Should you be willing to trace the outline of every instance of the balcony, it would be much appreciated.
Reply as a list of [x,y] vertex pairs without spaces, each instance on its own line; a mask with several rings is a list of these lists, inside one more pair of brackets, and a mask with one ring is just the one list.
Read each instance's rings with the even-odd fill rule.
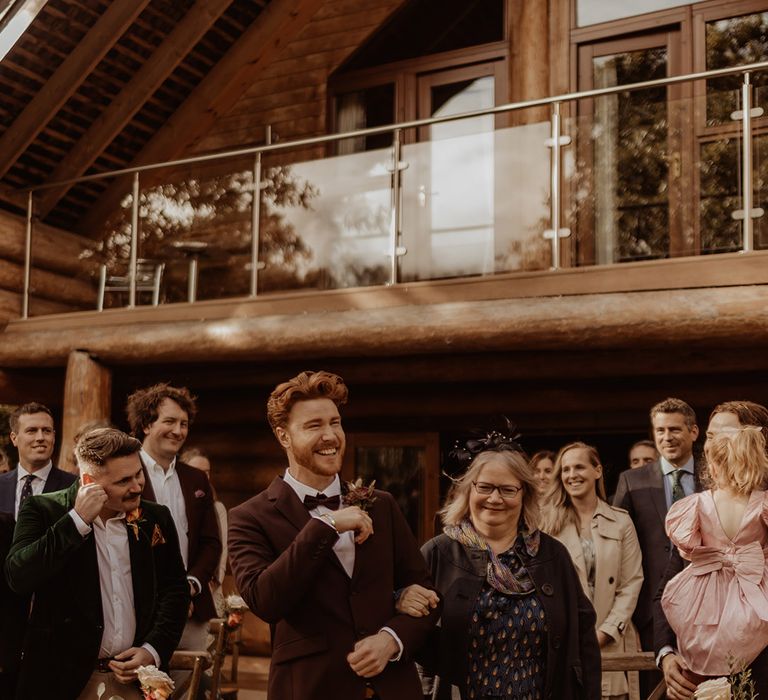
[[[760,284],[767,282],[768,227],[764,213],[768,182],[766,91],[763,82],[768,63],[617,86],[608,74],[603,88],[519,104],[489,106],[482,77],[443,90],[435,117],[390,126],[262,146],[68,181],[65,185],[106,177],[111,181],[102,205],[115,201],[114,213],[87,238],[57,233],[35,223],[34,208],[46,189],[30,191],[24,276],[24,318],[96,309],[99,274],[127,276],[126,292],[105,294],[103,314],[81,314],[84,325],[114,323],[128,308],[131,320],[173,320],[380,308],[417,304]],[[139,259],[163,263],[160,306],[152,309],[136,275]]]

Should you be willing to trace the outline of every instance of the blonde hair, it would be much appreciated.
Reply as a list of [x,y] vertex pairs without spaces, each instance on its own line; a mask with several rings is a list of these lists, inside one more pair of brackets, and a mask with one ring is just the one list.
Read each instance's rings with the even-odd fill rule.
[[529,532],[537,530],[539,522],[539,510],[537,502],[536,485],[532,470],[528,466],[527,456],[521,452],[510,450],[489,450],[477,454],[463,475],[454,480],[445,504],[439,513],[444,526],[457,525],[468,516],[469,508],[469,495],[474,481],[476,481],[483,467],[493,462],[502,463],[522,485],[522,508],[521,517]]
[[705,455],[708,463],[706,479],[713,485],[719,488],[728,488],[738,494],[747,495],[757,489],[764,489],[768,483],[768,457],[766,453],[766,441],[759,426],[743,426],[745,427],[725,430],[708,439],[705,444]]
[[[541,530],[556,537],[570,521],[579,529],[580,524],[579,519],[570,496],[565,489],[562,482],[562,461],[565,454],[573,449],[580,449],[586,451],[588,461],[593,467],[602,466],[597,448],[578,441],[566,445],[559,450],[555,462],[553,473],[553,485],[549,493],[545,496],[542,517]],[[606,495],[603,474],[595,482],[596,495],[602,500],[606,501]]]

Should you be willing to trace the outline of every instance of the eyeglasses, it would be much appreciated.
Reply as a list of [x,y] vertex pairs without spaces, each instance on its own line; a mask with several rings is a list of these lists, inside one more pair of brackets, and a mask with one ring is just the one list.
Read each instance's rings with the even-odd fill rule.
[[498,491],[500,496],[503,498],[512,498],[516,497],[518,493],[522,491],[522,487],[507,485],[497,485],[485,482],[472,482],[478,494],[485,496],[490,496],[494,491]]

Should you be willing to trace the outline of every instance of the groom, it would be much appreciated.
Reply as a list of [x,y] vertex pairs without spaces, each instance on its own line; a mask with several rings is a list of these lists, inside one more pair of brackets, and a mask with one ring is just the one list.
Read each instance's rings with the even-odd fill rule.
[[271,624],[273,645],[268,694],[272,700],[322,700],[326,698],[398,700],[422,700],[421,687],[412,657],[438,619],[439,607],[421,619],[395,613],[393,592],[415,582],[430,587],[425,564],[405,520],[390,494],[376,490],[374,502],[338,508],[342,491],[339,476],[346,442],[338,407],[346,403],[347,389],[341,377],[325,372],[303,372],[274,389],[267,405],[268,421],[286,454],[289,468],[263,492],[230,512],[229,538],[230,560],[238,588],[252,611]]
[[24,641],[17,693],[18,700],[92,700],[103,683],[105,698],[114,694],[127,700],[142,697],[135,682],[138,665],[166,666],[181,636],[187,616],[189,593],[174,524],[166,507],[140,499],[145,480],[138,454],[142,443],[110,427],[87,432],[75,447],[82,483],[74,483],[69,489],[28,498],[20,510],[13,543],[5,566],[10,587],[19,594],[34,594],[34,602]]

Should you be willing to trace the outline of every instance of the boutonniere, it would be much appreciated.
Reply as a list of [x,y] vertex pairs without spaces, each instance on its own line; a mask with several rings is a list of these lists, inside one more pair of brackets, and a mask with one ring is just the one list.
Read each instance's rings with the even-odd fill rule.
[[154,524],[151,541],[151,548],[159,545],[167,543],[158,524]]
[[126,514],[126,524],[132,531],[137,541],[139,538],[139,524],[147,522],[143,516],[143,512],[140,506]]
[[366,513],[376,499],[374,495],[375,480],[371,482],[368,486],[364,486],[361,477],[354,482],[346,482],[345,487],[345,492],[343,498],[343,502],[344,506],[357,506]]
[[197,498],[201,498],[205,497],[206,493],[206,492],[200,489],[197,489],[194,493],[194,497]]

